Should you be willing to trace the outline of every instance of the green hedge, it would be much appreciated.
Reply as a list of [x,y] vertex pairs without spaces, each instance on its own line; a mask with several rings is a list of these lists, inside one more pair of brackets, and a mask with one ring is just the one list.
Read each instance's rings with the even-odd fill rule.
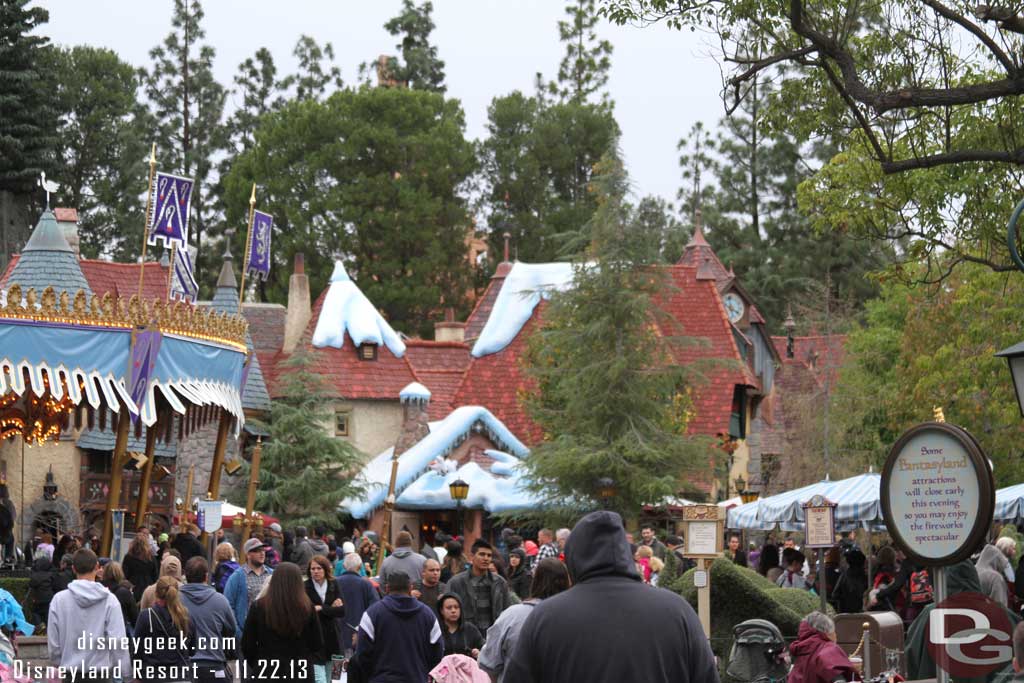
[[[718,559],[710,566],[712,649],[722,660],[723,670],[731,649],[733,639],[732,630],[735,625],[749,619],[764,619],[776,625],[786,638],[795,638],[801,619],[819,607],[819,598],[806,591],[789,588],[780,588],[754,571],[737,565],[725,559]],[[692,583],[694,570],[690,570],[665,587],[682,595],[696,610],[697,606],[697,590]]]
[[26,604],[28,598],[29,582],[29,578],[0,578],[0,588],[6,590],[11,593],[16,600],[22,605]]

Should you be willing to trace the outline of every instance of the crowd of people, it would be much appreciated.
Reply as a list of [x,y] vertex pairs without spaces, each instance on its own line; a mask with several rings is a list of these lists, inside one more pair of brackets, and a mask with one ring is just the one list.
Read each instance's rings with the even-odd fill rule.
[[[667,564],[679,569],[681,544],[661,543],[647,527],[636,545],[617,514],[602,511],[583,518],[572,531],[542,529],[528,539],[506,528],[494,544],[476,538],[466,547],[461,539],[437,533],[435,543],[416,548],[409,531],[400,531],[376,572],[380,541],[371,531],[337,540],[320,528],[283,533],[275,524],[263,538],[248,538],[238,550],[227,540],[218,543],[208,559],[192,524],[170,538],[139,527],[121,560],[97,557],[95,537],[48,539],[41,534],[28,550],[35,557],[30,590],[32,615],[47,634],[51,663],[66,680],[191,681],[256,680],[331,681],[335,666],[345,666],[349,681],[549,681],[605,679],[717,681],[716,664],[692,607],[672,592],[653,589]],[[621,656],[595,658],[580,629],[613,641]],[[639,663],[628,659],[639,648],[654,653]],[[638,624],[624,633],[621,623]],[[621,605],[613,614],[606,605]]]

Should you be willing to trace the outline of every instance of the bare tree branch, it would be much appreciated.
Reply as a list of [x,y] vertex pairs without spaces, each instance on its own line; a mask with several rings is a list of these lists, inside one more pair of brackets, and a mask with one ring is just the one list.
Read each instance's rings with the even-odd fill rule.
[[1018,67],[1013,61],[985,31],[962,15],[954,11],[937,0],[920,0],[926,5],[930,7],[939,15],[959,25],[980,40],[1002,65],[1007,74],[1012,77],[1018,74]]
[[996,21],[1001,29],[1018,33],[1024,33],[1024,19],[1012,9],[1005,7],[996,7],[979,4],[975,10],[975,14],[981,21]]
[[892,161],[882,161],[881,166],[884,173],[893,174],[910,170],[932,168],[945,165],[969,162],[986,162],[1009,163],[1017,165],[1024,165],[1024,147],[1008,151],[984,150],[963,150]]

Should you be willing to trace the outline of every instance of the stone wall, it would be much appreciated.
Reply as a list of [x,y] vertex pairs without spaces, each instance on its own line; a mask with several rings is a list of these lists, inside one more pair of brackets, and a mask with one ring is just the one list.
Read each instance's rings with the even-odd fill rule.
[[77,513],[79,508],[80,488],[81,454],[75,445],[78,436],[77,432],[60,442],[31,447],[24,447],[24,481],[22,477],[22,443],[16,439],[0,442],[0,461],[6,470],[9,492],[18,514],[15,526],[18,543],[23,543],[32,531],[29,527],[34,519],[30,506],[42,497],[47,472],[52,467],[58,490],[59,500],[65,503],[56,511],[69,510],[76,512],[75,518],[66,520],[70,525],[78,524]]
[[[184,498],[187,490],[189,467],[195,464],[195,472],[191,497],[203,499],[208,489],[218,430],[218,420],[212,420],[200,429],[188,435],[178,447],[175,475],[175,496]],[[247,480],[240,471],[233,476],[222,470],[220,481],[220,499],[227,499],[237,490],[246,488]],[[224,459],[228,461],[235,457],[241,457],[242,439],[234,439],[230,433],[226,447]]]

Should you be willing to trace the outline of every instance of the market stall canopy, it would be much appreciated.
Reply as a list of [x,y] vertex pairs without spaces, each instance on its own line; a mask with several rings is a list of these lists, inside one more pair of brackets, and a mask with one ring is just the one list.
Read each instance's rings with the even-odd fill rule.
[[804,516],[802,505],[818,494],[836,503],[835,520],[840,529],[861,526],[877,527],[883,525],[880,498],[880,474],[867,473],[837,481],[826,480],[730,509],[728,515],[728,527],[740,529],[769,529],[778,524],[784,529],[794,530],[802,527]]
[[1024,483],[996,490],[995,502],[994,519],[1000,521],[1009,521],[1024,518]]

